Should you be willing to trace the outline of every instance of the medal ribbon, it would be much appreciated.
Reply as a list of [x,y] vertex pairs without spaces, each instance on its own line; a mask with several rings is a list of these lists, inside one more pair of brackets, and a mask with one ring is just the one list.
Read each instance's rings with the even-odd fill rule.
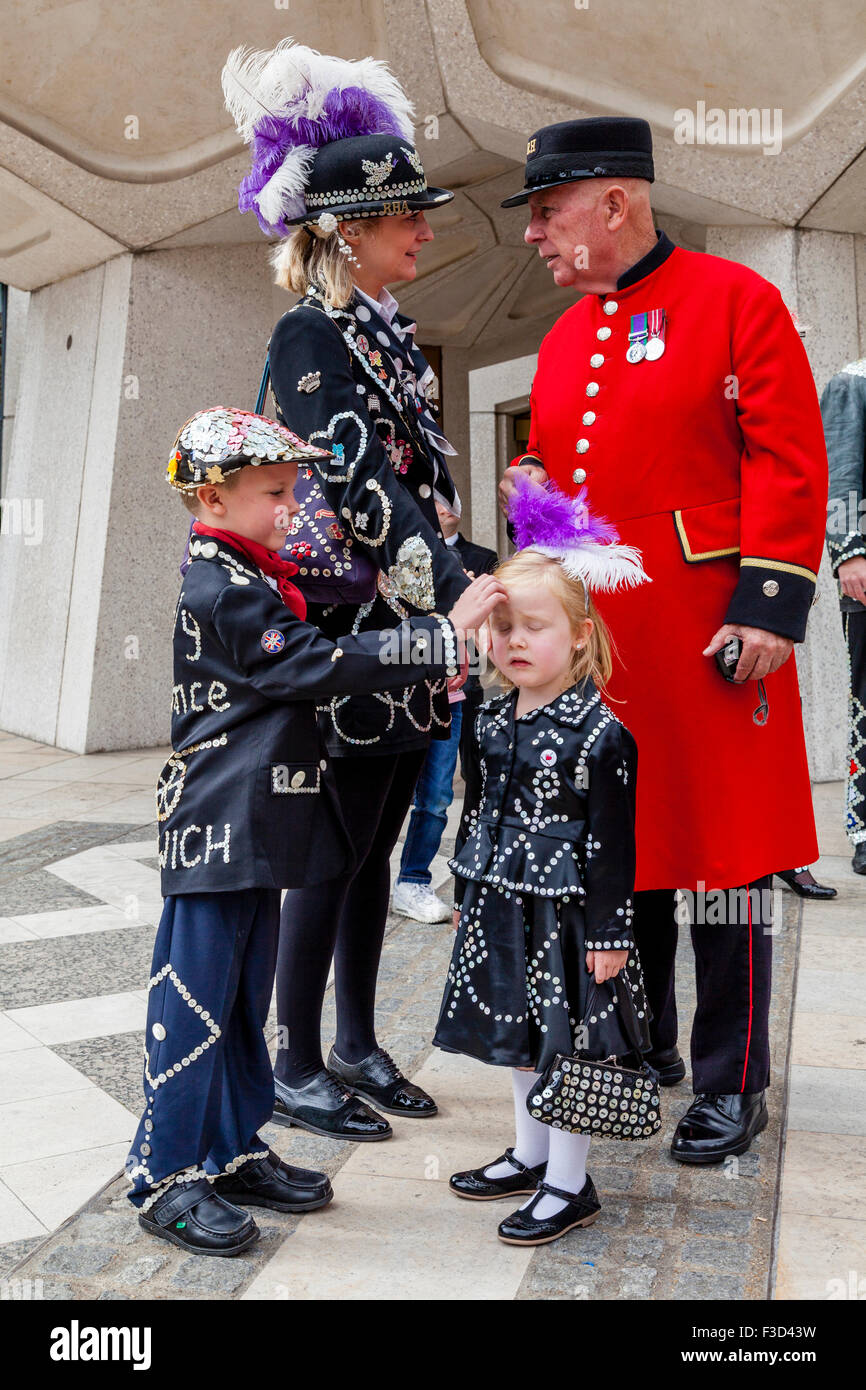
[[658,338],[664,341],[665,331],[665,311],[663,308],[650,311],[649,318],[649,332],[651,338]]
[[629,333],[629,338],[630,342],[645,342],[648,335],[647,312],[631,315],[631,329]]

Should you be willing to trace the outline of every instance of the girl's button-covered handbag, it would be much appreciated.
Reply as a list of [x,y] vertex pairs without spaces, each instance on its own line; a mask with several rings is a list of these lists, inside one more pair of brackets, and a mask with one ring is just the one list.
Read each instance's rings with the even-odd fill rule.
[[[526,1101],[528,1113],[536,1120],[567,1131],[615,1139],[644,1139],[657,1132],[661,1126],[659,1081],[657,1073],[645,1063],[637,1069],[618,1065],[616,1058],[590,1060],[583,1057],[558,1054]],[[584,1017],[591,1016],[595,989],[594,984],[588,996]]]

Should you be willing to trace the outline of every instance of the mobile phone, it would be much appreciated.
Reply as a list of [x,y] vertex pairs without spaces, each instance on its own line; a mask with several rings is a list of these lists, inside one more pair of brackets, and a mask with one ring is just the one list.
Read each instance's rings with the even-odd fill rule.
[[719,670],[724,679],[728,681],[733,681],[742,650],[742,641],[737,635],[732,635],[724,647],[715,653],[715,660]]

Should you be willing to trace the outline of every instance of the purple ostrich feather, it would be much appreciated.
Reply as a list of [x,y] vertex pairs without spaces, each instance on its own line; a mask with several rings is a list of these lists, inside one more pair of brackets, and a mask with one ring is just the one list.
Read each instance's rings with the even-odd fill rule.
[[617,543],[619,534],[611,523],[591,513],[586,502],[587,488],[583,486],[575,497],[568,496],[552,483],[542,488],[517,470],[516,485],[509,504],[509,519],[513,525],[515,542],[518,549],[540,545],[555,550],[566,550],[586,542],[605,544]]
[[[404,139],[393,111],[386,103],[359,87],[332,88],[324,98],[320,115],[314,119],[300,112],[292,115],[291,108],[281,116],[266,115],[257,123],[251,144],[252,168],[238,187],[239,212],[254,211],[263,231],[270,235],[288,232],[288,227],[282,219],[277,225],[268,224],[259,212],[256,198],[279,168],[288,150],[298,146],[317,147],[336,140],[369,134],[393,134],[395,138]],[[307,100],[304,92],[296,104],[300,106]]]

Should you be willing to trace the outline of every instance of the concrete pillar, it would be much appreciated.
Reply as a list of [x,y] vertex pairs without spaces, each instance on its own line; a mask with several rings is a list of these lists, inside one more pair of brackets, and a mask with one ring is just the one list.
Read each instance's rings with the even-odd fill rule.
[[448,457],[449,467],[462,502],[461,532],[469,538],[472,532],[471,469],[472,465],[469,417],[468,350],[456,347],[443,347],[441,376],[442,426],[449,440],[457,451],[457,455]]
[[[783,228],[715,227],[707,231],[707,252],[747,264],[778,287],[788,307],[797,312],[801,324],[807,327],[804,340],[819,393],[831,376],[859,354],[856,283],[857,270],[855,241],[863,240],[848,234]],[[838,607],[837,587],[824,552],[817,588],[818,599],[811,612],[806,640],[796,651],[810,769],[815,781],[837,780],[845,776],[846,752],[847,667]]]
[[10,459],[15,419],[15,404],[18,394],[18,384],[26,334],[26,327],[30,293],[10,286],[7,291],[5,338],[2,346],[3,358],[3,382],[2,457],[0,461],[0,499],[4,496],[4,485]]
[[497,484],[508,461],[503,430],[500,425],[502,414],[526,408],[537,361],[536,353],[473,370],[469,374],[469,422],[472,463],[471,484],[473,539],[476,543],[494,548],[504,555],[506,540],[503,521],[497,505]]
[[165,464],[177,430],[192,413],[215,403],[253,408],[268,336],[290,298],[272,285],[265,243],[127,254],[30,295],[27,336],[17,388],[15,431],[4,486],[4,495],[30,500],[31,516],[41,515],[41,536],[3,535],[0,561],[0,728],[79,752],[154,745],[168,741],[170,715],[172,623],[189,515],[164,479]]

